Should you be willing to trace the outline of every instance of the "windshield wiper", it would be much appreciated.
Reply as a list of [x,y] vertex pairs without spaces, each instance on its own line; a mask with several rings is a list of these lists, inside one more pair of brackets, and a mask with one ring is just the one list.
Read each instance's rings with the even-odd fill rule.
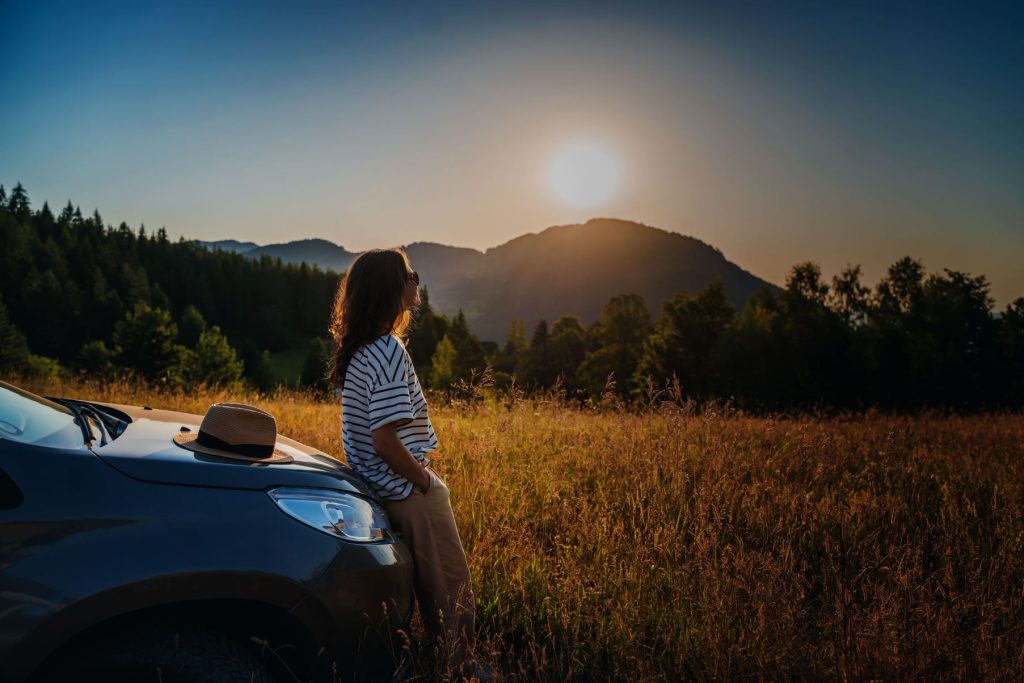
[[87,418],[82,409],[70,401],[62,399],[51,399],[68,408],[74,414],[74,422],[79,425],[82,431],[84,440],[86,445],[90,445],[93,440],[95,440]]
[[[101,434],[101,446],[105,445],[114,437],[110,434],[106,424],[102,417],[102,413],[89,404],[81,404],[77,406],[82,412],[92,416],[99,425]],[[109,434],[110,439],[107,438]]]
[[87,442],[94,440],[92,427],[88,420],[89,417],[99,425],[102,446],[118,438],[128,426],[128,422],[109,414],[101,408],[86,401],[50,397],[47,399],[56,402],[72,411],[80,425],[84,422],[89,431],[87,434],[82,430]]

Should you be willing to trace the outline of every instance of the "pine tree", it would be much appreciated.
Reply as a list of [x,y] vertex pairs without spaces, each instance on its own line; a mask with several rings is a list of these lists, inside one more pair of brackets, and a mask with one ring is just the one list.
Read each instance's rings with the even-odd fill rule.
[[555,370],[550,351],[550,336],[546,320],[539,320],[530,342],[529,348],[525,356],[522,372],[524,383],[529,386],[548,388],[554,384],[557,374]]
[[574,316],[562,316],[551,326],[550,353],[554,369],[557,375],[561,376],[563,384],[567,390],[574,391],[580,387],[577,371],[586,354],[586,331],[579,319]]
[[456,348],[450,337],[446,334],[438,344],[435,353],[432,358],[431,364],[433,368],[432,380],[431,384],[434,388],[447,389],[458,380],[457,365],[458,358]]
[[422,382],[430,383],[431,360],[436,350],[437,345],[449,329],[449,321],[443,314],[435,313],[431,306],[427,289],[421,288],[421,302],[414,315],[413,323],[408,336],[407,347]]
[[61,212],[58,219],[61,224],[66,225],[71,225],[74,215],[74,208],[70,199],[69,199],[66,205]]
[[26,191],[19,181],[13,189],[7,206],[9,212],[23,219],[27,219],[30,215],[30,201]]
[[206,331],[207,327],[206,321],[199,310],[193,304],[186,307],[181,316],[179,327],[179,338],[180,343],[189,348],[193,347],[197,344],[202,333]]
[[82,369],[88,374],[91,379],[110,379],[115,373],[114,361],[117,355],[115,350],[111,349],[101,339],[84,344],[79,354],[79,362]]
[[495,372],[505,373],[510,376],[519,372],[521,364],[529,347],[525,331],[525,323],[521,320],[515,320],[511,323],[504,346],[494,355],[493,364]]
[[180,354],[174,343],[177,336],[177,326],[173,323],[170,313],[164,309],[152,308],[147,302],[139,302],[126,317],[115,325],[113,338],[118,348],[119,361],[151,380],[173,380],[171,370],[177,366]]
[[633,389],[632,380],[640,359],[644,343],[652,330],[650,314],[644,299],[636,294],[613,296],[602,310],[601,316],[591,331],[597,348],[588,354],[579,369],[579,377],[592,396],[600,396],[610,376],[614,379],[616,391],[621,395],[628,395]]
[[453,321],[447,334],[456,351],[456,358],[454,368],[455,380],[468,380],[474,372],[482,371],[486,366],[486,355],[477,337],[470,331],[464,314],[461,309]]
[[225,387],[238,384],[242,378],[243,364],[228,341],[221,333],[217,325],[201,333],[194,350],[193,366],[187,368],[185,377],[193,383],[203,383],[212,387]]

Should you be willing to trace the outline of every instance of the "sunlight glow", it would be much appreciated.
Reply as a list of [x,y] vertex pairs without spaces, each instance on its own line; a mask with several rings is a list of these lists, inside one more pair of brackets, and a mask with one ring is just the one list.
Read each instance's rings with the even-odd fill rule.
[[617,192],[622,180],[622,164],[612,149],[602,142],[590,139],[579,139],[564,144],[555,150],[550,159],[547,172],[548,187],[562,203],[573,208],[593,207],[610,199]]

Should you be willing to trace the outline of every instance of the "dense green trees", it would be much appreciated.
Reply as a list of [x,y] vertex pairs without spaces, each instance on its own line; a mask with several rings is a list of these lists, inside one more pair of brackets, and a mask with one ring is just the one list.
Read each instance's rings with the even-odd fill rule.
[[137,369],[146,379],[166,381],[177,373],[183,360],[180,348],[174,343],[178,333],[177,326],[173,323],[170,313],[164,309],[152,307],[148,304],[140,301],[114,328],[113,341],[119,350],[117,354],[118,359],[128,366]]
[[624,397],[643,395],[650,381],[662,389],[674,377],[685,396],[699,401],[728,398],[751,410],[881,407],[887,409],[910,409],[928,406],[967,410],[1024,405],[1024,298],[1017,299],[1001,313],[993,313],[987,279],[949,270],[928,275],[920,261],[905,257],[894,263],[873,291],[860,283],[860,266],[848,266],[827,285],[816,263],[795,265],[782,292],[764,290],[754,295],[739,316],[730,305],[720,282],[715,281],[696,294],[680,293],[663,304],[659,320],[653,325],[643,299],[635,294],[613,297],[589,330],[573,317],[560,318],[551,328],[541,320],[527,343],[523,321],[513,321],[505,344],[488,359],[467,361],[456,344],[438,345],[435,360],[443,358],[445,373],[435,376],[434,386],[441,388],[458,379],[451,368],[491,363],[499,380],[515,375],[525,389],[551,388],[558,382],[573,395],[596,397],[610,389]]
[[503,386],[508,385],[513,377],[522,374],[522,369],[520,365],[529,347],[529,343],[526,336],[525,325],[522,320],[514,320],[511,324],[504,345],[497,350],[492,359],[492,365],[495,375],[496,382]]
[[449,387],[457,382],[459,378],[457,373],[458,355],[456,348],[450,337],[446,335],[440,340],[431,359],[432,373],[432,385],[438,387]]
[[1008,331],[1014,326],[1014,311],[1024,299],[1014,301],[1000,318],[991,316],[992,300],[988,293],[989,286],[984,276],[972,277],[963,273],[946,269],[940,274],[927,275],[919,262],[904,258],[892,266],[877,287],[866,325],[867,347],[872,354],[870,372],[889,388],[879,402],[896,407],[911,407],[922,403],[942,405],[980,405],[988,402],[995,396],[1006,395],[1006,379],[1014,380],[1012,369],[1024,350]]
[[198,342],[201,335],[207,328],[206,322],[200,311],[193,305],[188,305],[184,310],[181,317],[179,328],[179,338],[182,344],[188,347],[194,346]]
[[[920,261],[906,256],[892,265],[873,290],[861,283],[861,267],[849,265],[827,282],[814,262],[795,265],[783,290],[763,290],[752,297],[742,311],[733,310],[718,280],[696,293],[681,292],[665,302],[654,321],[642,296],[628,293],[611,298],[598,319],[589,327],[573,316],[538,322],[529,333],[522,321],[512,321],[504,345],[484,344],[471,332],[461,311],[451,318],[433,309],[425,288],[408,337],[408,348],[424,386],[442,389],[476,378],[490,365],[499,387],[515,381],[527,391],[560,387],[581,400],[611,390],[626,398],[643,395],[650,383],[660,388],[675,378],[684,395],[697,401],[727,398],[753,410],[822,407],[908,409],[931,406],[965,409],[1024,405],[1024,296],[995,313],[986,278],[949,270],[930,274]],[[280,380],[280,357],[287,357],[297,384],[330,395],[324,378],[330,347],[324,336],[339,274],[264,258],[256,262],[228,252],[212,252],[185,241],[169,242],[165,231],[106,226],[97,211],[87,218],[70,202],[55,216],[46,203],[34,212],[26,190],[19,184],[9,193],[0,185],[0,374],[41,375],[80,371],[101,378],[129,375],[174,386],[251,384],[267,390]]]
[[[426,375],[417,370],[422,382],[429,386],[444,388],[463,382],[470,382],[490,364],[482,344],[469,329],[463,312],[459,311],[450,324],[440,325],[438,329],[447,328],[431,353]],[[420,316],[420,324],[429,324]]]
[[714,374],[719,364],[713,354],[717,352],[721,338],[735,319],[735,311],[728,301],[723,284],[716,280],[697,295],[692,297],[684,292],[678,293],[674,298],[663,303],[661,316],[653,333],[647,337],[643,353],[636,373],[639,378],[666,378],[675,376],[692,397],[707,398],[718,387],[720,378]]
[[439,343],[444,337],[448,331],[450,324],[446,316],[435,312],[430,303],[428,290],[424,286],[421,290],[421,303],[415,312],[414,321],[407,342],[407,347],[421,382],[428,387],[432,381],[433,371],[433,356]]
[[0,203],[0,293],[5,303],[6,321],[26,340],[30,351],[25,361],[4,358],[0,371],[48,373],[60,370],[90,372],[102,377],[130,373],[155,381],[186,385],[197,382],[227,385],[244,377],[266,389],[272,384],[270,354],[308,345],[312,338],[323,335],[339,275],[314,269],[285,265],[268,258],[256,262],[227,252],[212,252],[187,241],[170,242],[164,230],[136,232],[123,223],[116,228],[106,225],[97,211],[87,218],[70,201],[56,217],[45,203],[39,211],[33,211],[26,191],[19,183]]
[[82,368],[105,377],[134,373],[149,381],[174,386],[188,386],[200,384],[217,387],[236,385],[242,380],[243,364],[216,324],[207,329],[204,321],[195,309],[184,319],[192,328],[183,337],[167,309],[155,308],[144,302],[139,302],[114,328],[113,336],[114,348],[108,348],[102,340],[87,343],[79,354]]
[[330,388],[326,376],[328,371],[330,352],[330,343],[328,339],[316,336],[311,342],[301,374],[299,384],[311,390],[321,396],[329,396]]
[[608,387],[614,385],[617,391],[624,395],[630,394],[637,385],[634,378],[634,374],[640,362],[645,341],[653,329],[649,311],[643,298],[635,294],[615,295],[605,306],[597,322],[589,331],[589,351],[578,369],[578,378],[590,395],[599,395]]
[[214,387],[232,386],[242,379],[243,365],[237,354],[220,331],[219,327],[215,325],[202,332],[193,350],[186,350],[186,359],[184,376],[186,383],[203,383]]
[[1007,307],[1001,318],[997,335],[997,345],[1001,353],[995,363],[999,379],[996,394],[1008,397],[1010,402],[1016,405],[1024,405],[1024,298],[1018,298]]
[[561,316],[551,327],[550,356],[554,371],[561,381],[564,388],[569,392],[574,393],[582,389],[576,372],[585,358],[587,349],[587,330],[576,316]]
[[29,350],[25,337],[10,321],[6,307],[0,297],[0,368],[8,368],[22,373],[28,368]]

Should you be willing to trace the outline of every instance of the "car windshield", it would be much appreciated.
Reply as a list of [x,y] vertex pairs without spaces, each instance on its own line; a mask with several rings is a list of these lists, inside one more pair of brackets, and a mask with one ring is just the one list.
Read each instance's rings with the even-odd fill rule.
[[71,410],[64,406],[4,382],[0,381],[0,439],[7,439],[20,442],[55,447],[82,447],[84,443],[82,428],[75,422],[75,415]]

